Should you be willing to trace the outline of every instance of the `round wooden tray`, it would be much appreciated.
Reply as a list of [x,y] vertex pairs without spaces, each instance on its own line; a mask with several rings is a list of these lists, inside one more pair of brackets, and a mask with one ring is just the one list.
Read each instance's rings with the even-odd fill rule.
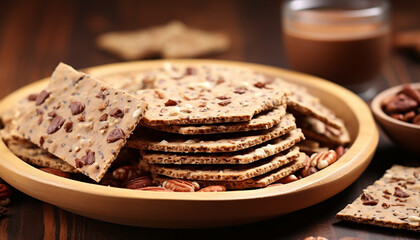
[[[378,132],[369,108],[359,97],[342,87],[318,78],[272,67],[246,63],[212,60],[170,60],[170,62],[189,65],[200,64],[216,64],[247,67],[266,74],[283,77],[284,79],[307,87],[311,93],[319,97],[325,105],[336,111],[337,115],[344,119],[350,133],[353,143],[349,150],[334,164],[308,177],[285,185],[253,190],[232,191],[216,193],[177,193],[137,191],[96,185],[63,178],[43,172],[23,162],[7,149],[4,143],[0,140],[0,174],[3,179],[19,190],[33,197],[78,214],[92,218],[115,223],[138,226],[166,228],[192,228],[225,226],[248,223],[274,217],[316,204],[340,192],[358,178],[370,162],[378,143]],[[118,72],[137,71],[161,66],[165,61],[157,60],[113,64],[85,69],[89,74],[98,77]],[[19,89],[0,102],[0,112],[4,111],[21,99],[31,93],[41,91],[48,83],[48,79],[44,79]]]

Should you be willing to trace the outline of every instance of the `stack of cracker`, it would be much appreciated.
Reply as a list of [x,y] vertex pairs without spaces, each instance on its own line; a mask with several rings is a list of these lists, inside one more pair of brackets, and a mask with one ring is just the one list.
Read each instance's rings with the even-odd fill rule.
[[301,129],[297,128],[294,115],[288,112],[288,105],[306,117],[315,116],[336,128],[344,128],[342,123],[325,107],[315,98],[309,95],[304,89],[278,79],[274,79],[245,68],[214,66],[205,66],[189,67],[166,64],[162,69],[145,75],[144,79],[154,79],[153,88],[135,92],[150,104],[150,109],[142,120],[142,127],[137,129],[126,146],[140,149],[142,157],[139,167],[153,174],[155,182],[159,184],[168,179],[172,178],[196,181],[202,186],[222,185],[229,189],[239,189],[264,187],[281,179],[302,168],[306,163],[305,156],[295,144],[303,140],[304,136]]
[[[157,185],[169,179],[180,179],[196,181],[202,186],[222,185],[228,189],[244,189],[264,187],[290,175],[307,165],[307,156],[296,146],[304,140],[306,134],[314,141],[324,141],[323,147],[349,144],[348,133],[342,121],[304,88],[279,79],[264,75],[247,68],[217,65],[173,65],[166,63],[160,68],[147,71],[100,76],[100,81],[84,73],[79,72],[64,64],[60,64],[53,74],[49,86],[40,93],[23,100],[14,110],[2,115],[2,120],[5,125],[1,135],[15,154],[32,164],[56,168],[70,172],[80,172],[98,182],[103,178],[121,151],[126,148],[139,149],[141,154],[138,167],[151,173]],[[43,162],[36,161],[42,157]]]

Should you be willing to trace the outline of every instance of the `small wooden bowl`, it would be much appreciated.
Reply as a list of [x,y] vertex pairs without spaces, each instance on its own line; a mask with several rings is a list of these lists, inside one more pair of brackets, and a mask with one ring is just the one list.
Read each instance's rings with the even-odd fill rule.
[[[391,117],[384,112],[382,108],[384,102],[397,94],[403,87],[403,85],[399,85],[388,89],[380,93],[372,100],[371,107],[373,113],[376,119],[379,123],[384,131],[391,140],[396,144],[420,156],[420,149],[419,145],[420,141],[420,125],[416,125],[398,120]],[[416,89],[420,89],[420,83],[413,83],[409,85]]]
[[[350,133],[353,144],[339,160],[327,168],[307,177],[288,184],[259,189],[210,193],[151,192],[101,186],[63,178],[41,171],[25,163],[9,151],[2,141],[0,141],[0,174],[3,179],[19,190],[31,196],[77,214],[109,222],[137,226],[165,228],[193,228],[216,227],[243,224],[271,218],[313,205],[331,197],[344,189],[359,177],[369,164],[378,143],[379,135],[369,108],[359,97],[347,90],[333,83],[314,77],[272,67],[246,63],[212,60],[169,60],[175,64],[186,64],[192,66],[198,64],[214,64],[247,67],[259,72],[274,76],[280,76],[287,80],[306,87],[324,103],[344,119]],[[113,64],[86,69],[91,75],[99,77],[107,74],[155,68],[163,65],[163,60]],[[11,94],[0,102],[0,112],[4,111],[28,94],[42,90],[48,83],[48,78],[22,88]]]

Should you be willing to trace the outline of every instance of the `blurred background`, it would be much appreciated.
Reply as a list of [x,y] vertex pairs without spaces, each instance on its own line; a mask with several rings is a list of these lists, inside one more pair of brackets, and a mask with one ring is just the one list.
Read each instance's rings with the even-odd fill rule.
[[[162,0],[146,1],[122,0],[97,1],[91,0],[56,0],[34,1],[17,0],[0,2],[0,82],[3,86],[0,90],[0,98],[28,83],[50,75],[57,64],[61,61],[69,64],[76,68],[80,68],[122,61],[119,58],[101,50],[95,44],[95,39],[102,33],[110,31],[134,30],[167,23],[172,20],[180,20],[189,27],[224,33],[231,39],[231,46],[227,52],[205,56],[209,58],[253,62],[287,68],[282,42],[281,25],[281,0],[254,1],[250,0],[223,0],[195,1],[191,0],[169,1]],[[403,0],[405,1],[391,1],[392,9],[392,26],[394,31],[420,28],[419,1]],[[414,60],[402,61],[406,56],[394,51],[388,63],[392,66],[388,70],[386,81],[410,81],[413,75],[420,75],[419,63]],[[11,81],[14,84],[4,84]]]

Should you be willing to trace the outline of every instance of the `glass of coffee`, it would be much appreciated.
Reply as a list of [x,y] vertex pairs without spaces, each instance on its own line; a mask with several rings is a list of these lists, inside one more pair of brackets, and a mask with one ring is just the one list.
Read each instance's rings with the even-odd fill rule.
[[329,0],[289,0],[284,3],[282,16],[283,24],[283,32],[286,56],[292,69],[317,76],[337,83],[367,98],[373,96],[372,81],[379,75],[382,66],[388,55],[390,40],[390,30],[389,15],[390,7],[388,2],[384,0],[349,0],[345,1]]

